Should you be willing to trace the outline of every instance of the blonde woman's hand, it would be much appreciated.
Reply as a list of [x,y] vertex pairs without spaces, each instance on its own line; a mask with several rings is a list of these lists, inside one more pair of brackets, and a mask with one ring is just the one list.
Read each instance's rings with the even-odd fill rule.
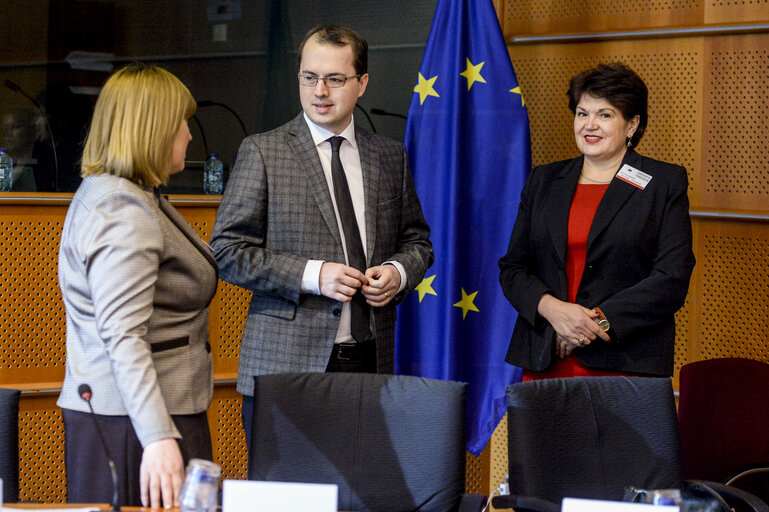
[[142,506],[154,508],[168,508],[180,506],[179,498],[184,476],[184,464],[177,440],[173,438],[167,438],[148,444],[144,449],[140,469],[140,489]]

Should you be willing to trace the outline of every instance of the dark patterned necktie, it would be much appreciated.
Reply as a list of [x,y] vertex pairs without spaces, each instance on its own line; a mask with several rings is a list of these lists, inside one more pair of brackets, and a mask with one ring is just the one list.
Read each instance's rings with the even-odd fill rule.
[[[332,149],[331,168],[333,185],[336,202],[346,243],[349,265],[365,273],[367,265],[347,180],[340,158],[339,150],[344,138],[335,136],[328,139]],[[356,341],[361,342],[366,341],[369,337],[369,307],[360,289],[353,297],[351,303],[351,334]]]

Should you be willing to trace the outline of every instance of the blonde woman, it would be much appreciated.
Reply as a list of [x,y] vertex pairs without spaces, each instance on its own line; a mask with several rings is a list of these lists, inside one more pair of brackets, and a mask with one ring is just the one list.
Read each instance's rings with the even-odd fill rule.
[[99,96],[84,151],[82,169],[83,181],[74,196],[64,223],[59,256],[59,281],[66,310],[67,340],[66,373],[58,404],[63,410],[69,502],[111,502],[112,481],[106,456],[79,388],[87,383],[93,391],[92,404],[118,470],[119,504],[125,506],[177,507],[185,460],[194,457],[212,459],[206,412],[211,400],[213,383],[212,362],[208,340],[208,305],[216,290],[218,270],[211,251],[188,224],[158,192],[157,186],[167,183],[169,175],[182,171],[190,135],[187,121],[197,106],[188,89],[172,74],[155,66],[131,65],[111,75]]

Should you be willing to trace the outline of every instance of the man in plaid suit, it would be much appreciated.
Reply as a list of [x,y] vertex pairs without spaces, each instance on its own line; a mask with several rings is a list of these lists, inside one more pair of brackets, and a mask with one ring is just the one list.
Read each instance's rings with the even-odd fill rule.
[[[422,279],[434,259],[428,229],[414,186],[404,145],[367,132],[353,123],[353,111],[368,82],[366,41],[352,30],[332,24],[311,30],[299,47],[299,90],[303,112],[291,121],[270,132],[250,136],[243,141],[217,215],[211,242],[223,279],[253,291],[242,342],[237,390],[244,395],[243,416],[249,442],[254,375],[294,372],[355,371],[393,373],[396,306]],[[358,234],[346,227],[344,201],[335,195],[334,166],[345,175]],[[352,303],[356,294],[362,294],[368,333],[355,339],[351,330]],[[350,248],[356,243],[363,248],[366,268],[356,268],[350,262]],[[332,136],[344,139],[332,150]]]

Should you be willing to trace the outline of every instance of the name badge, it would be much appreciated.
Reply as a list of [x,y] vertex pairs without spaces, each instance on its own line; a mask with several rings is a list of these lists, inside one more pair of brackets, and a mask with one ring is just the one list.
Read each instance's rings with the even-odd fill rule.
[[652,176],[641,171],[625,163],[619,171],[616,176],[626,182],[642,190],[644,190],[646,186],[651,180]]

